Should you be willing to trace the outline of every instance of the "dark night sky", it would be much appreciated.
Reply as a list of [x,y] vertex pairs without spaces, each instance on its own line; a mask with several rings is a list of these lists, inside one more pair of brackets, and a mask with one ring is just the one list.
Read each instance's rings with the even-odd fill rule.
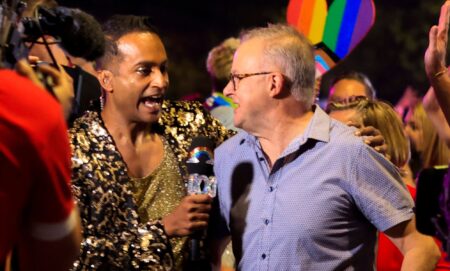
[[147,15],[153,18],[155,24],[160,31],[168,53],[170,63],[169,71],[171,84],[169,94],[173,98],[177,98],[192,92],[199,92],[205,96],[210,92],[210,81],[205,68],[205,63],[208,51],[227,37],[238,34],[242,28],[247,28],[257,25],[264,25],[268,22],[277,22],[285,20],[285,11],[288,1],[275,1],[271,3],[263,1],[207,1],[202,0],[194,1],[154,1],[118,0],[74,1],[66,0],[57,2],[63,5],[80,8],[88,12],[101,21],[116,13],[124,14]]
[[[155,25],[159,28],[169,56],[171,85],[168,97],[177,98],[196,91],[206,96],[210,90],[210,83],[204,66],[208,50],[228,37],[238,35],[241,29],[264,25],[268,22],[284,22],[288,0],[276,1],[252,1],[222,0],[212,1],[200,0],[193,1],[147,0],[143,1],[129,0],[58,0],[59,4],[80,8],[94,15],[100,22],[117,13],[124,14],[147,15],[153,18]],[[329,81],[334,74],[350,69],[360,70],[368,74],[378,91],[380,98],[396,102],[406,85],[411,85],[424,92],[427,86],[423,70],[423,53],[426,48],[429,26],[437,20],[440,1],[398,0],[375,1],[377,13],[375,24],[370,33],[344,62],[323,79],[323,97],[326,93]]]

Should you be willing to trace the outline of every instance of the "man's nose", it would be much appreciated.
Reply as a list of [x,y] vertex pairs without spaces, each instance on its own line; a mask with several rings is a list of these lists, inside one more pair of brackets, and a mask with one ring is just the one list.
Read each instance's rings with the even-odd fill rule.
[[229,81],[223,90],[224,95],[228,97],[232,95],[234,92],[234,87],[230,79]]
[[163,72],[159,69],[156,69],[154,72],[152,83],[152,84],[161,88],[167,88],[169,83],[169,80],[167,72]]

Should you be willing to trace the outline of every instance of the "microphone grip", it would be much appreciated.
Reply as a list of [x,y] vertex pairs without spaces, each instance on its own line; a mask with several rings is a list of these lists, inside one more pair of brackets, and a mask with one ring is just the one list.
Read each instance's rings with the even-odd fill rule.
[[[190,240],[190,256],[189,254],[190,259],[188,259],[192,262],[196,262],[200,260],[201,259],[200,254],[200,240],[199,236],[193,236]],[[197,232],[196,234],[193,235],[197,235]]]
[[206,230],[200,230],[193,233],[189,241],[189,256],[185,268],[182,269],[185,271],[200,271],[198,270],[207,271],[211,271],[211,266],[209,261],[206,257],[204,249],[201,247],[205,244],[202,244],[205,233],[206,235]]
[[190,257],[189,255],[190,261],[198,261],[202,259],[200,250],[201,242],[205,234],[205,230],[199,230],[191,234],[190,243]]

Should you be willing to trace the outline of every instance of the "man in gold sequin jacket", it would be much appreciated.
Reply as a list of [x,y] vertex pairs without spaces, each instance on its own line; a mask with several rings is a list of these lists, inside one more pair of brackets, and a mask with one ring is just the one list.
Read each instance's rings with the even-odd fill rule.
[[228,131],[207,113],[199,103],[175,102],[164,101],[163,96],[168,86],[167,59],[164,47],[155,29],[142,17],[125,15],[112,17],[103,27],[107,38],[106,54],[98,62],[98,77],[104,93],[101,109],[89,111],[75,122],[70,131],[70,138],[73,151],[73,189],[79,205],[83,228],[83,238],[81,256],[74,266],[74,270],[183,270],[186,257],[186,236],[207,226],[212,199],[206,195],[186,195],[183,177],[187,174],[184,165],[192,138],[201,135],[209,137],[219,144],[228,136]]

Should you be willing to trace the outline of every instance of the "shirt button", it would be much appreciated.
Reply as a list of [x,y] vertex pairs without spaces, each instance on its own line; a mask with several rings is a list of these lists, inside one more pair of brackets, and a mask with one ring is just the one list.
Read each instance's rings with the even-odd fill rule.
[[270,186],[269,188],[269,192],[273,192],[274,189],[273,186]]
[[270,221],[268,220],[270,219],[265,219],[264,221],[265,225],[268,225]]
[[263,260],[266,258],[266,254],[262,254],[261,256]]

